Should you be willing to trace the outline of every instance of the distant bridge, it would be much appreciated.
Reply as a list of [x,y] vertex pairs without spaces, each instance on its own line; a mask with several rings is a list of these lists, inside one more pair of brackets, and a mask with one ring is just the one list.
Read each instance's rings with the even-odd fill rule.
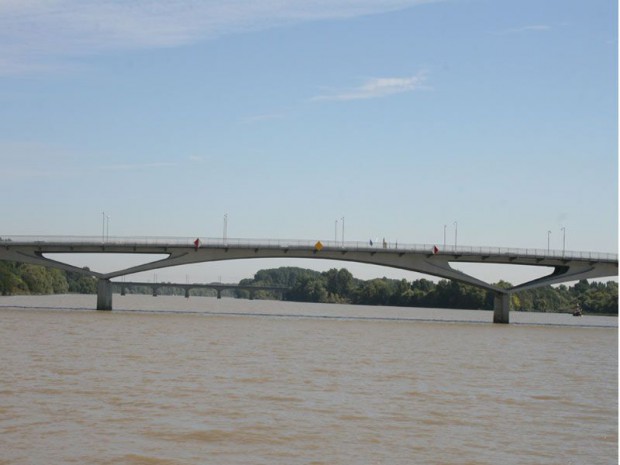
[[[167,267],[214,261],[256,258],[304,258],[338,260],[385,266],[422,273],[465,283],[491,291],[495,294],[494,323],[509,323],[510,295],[520,290],[570,281],[614,276],[618,275],[618,254],[534,249],[483,247],[449,247],[444,250],[428,244],[411,245],[386,243],[375,245],[363,242],[284,240],[221,239],[144,237],[140,238],[50,237],[3,236],[0,240],[0,259],[37,264],[90,275],[98,278],[97,310],[112,310],[112,278]],[[524,265],[548,267],[550,274],[504,290],[451,267],[453,263],[479,263]],[[166,258],[108,273],[100,273],[53,260],[50,255],[70,253],[164,254]]]
[[145,282],[130,282],[126,281],[118,282],[114,281],[112,285],[120,289],[121,295],[126,295],[127,288],[136,287],[144,287],[151,288],[153,296],[158,296],[160,288],[168,288],[183,289],[186,298],[190,298],[190,291],[193,289],[198,289],[202,288],[215,290],[217,294],[217,298],[221,299],[223,290],[241,290],[248,291],[250,300],[254,298],[255,293],[259,291],[267,291],[279,293],[281,297],[290,288],[278,286],[261,286],[215,283],[208,284],[188,283],[184,284],[180,283],[173,283],[161,282],[157,283]]

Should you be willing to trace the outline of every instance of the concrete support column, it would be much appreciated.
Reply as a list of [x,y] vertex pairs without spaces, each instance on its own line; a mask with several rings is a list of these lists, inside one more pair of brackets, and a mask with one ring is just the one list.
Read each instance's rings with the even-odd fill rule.
[[187,288],[185,290],[185,298],[189,298],[190,296],[190,290],[191,289]]
[[152,289],[153,290],[152,295],[155,297],[159,296],[158,295],[158,288],[154,286]]
[[509,324],[509,316],[511,297],[510,293],[499,293],[495,295],[494,302],[494,311],[493,322],[496,323]]
[[97,283],[97,310],[112,310],[112,283],[107,279],[99,279]]
[[254,300],[255,294],[254,296],[254,291],[250,290],[249,293],[249,300]]
[[221,289],[216,289],[217,293],[217,299],[221,299],[222,298],[221,291],[222,293]]
[[126,288],[125,286],[121,286],[121,296],[125,296],[126,294]]

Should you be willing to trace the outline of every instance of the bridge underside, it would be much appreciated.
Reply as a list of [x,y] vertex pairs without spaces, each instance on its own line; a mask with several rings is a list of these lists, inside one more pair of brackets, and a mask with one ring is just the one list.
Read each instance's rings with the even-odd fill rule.
[[[298,246],[257,247],[240,247],[214,246],[204,247],[170,246],[134,246],[122,244],[101,244],[76,247],[45,245],[22,246],[0,246],[0,259],[53,267],[93,276],[99,279],[97,309],[112,309],[110,280],[117,277],[168,267],[215,261],[257,258],[302,258],[347,261],[392,267],[461,282],[491,291],[495,294],[494,323],[509,323],[510,295],[517,291],[564,282],[618,275],[617,262],[549,257],[536,257],[512,255],[489,255],[469,253],[437,253],[390,249],[351,250],[337,247],[318,249]],[[513,264],[549,267],[550,274],[507,289],[498,287],[453,268],[450,263],[478,263]],[[56,253],[85,253],[166,254],[167,258],[107,273],[102,273],[84,269],[46,257]]]

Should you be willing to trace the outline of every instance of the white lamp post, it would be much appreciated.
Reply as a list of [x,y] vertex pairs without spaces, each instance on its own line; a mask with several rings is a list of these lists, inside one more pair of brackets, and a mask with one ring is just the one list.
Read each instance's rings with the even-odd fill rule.
[[443,241],[443,248],[445,252],[446,246],[446,235],[447,225],[444,224],[444,228]]
[[565,252],[565,247],[566,233],[566,229],[567,228],[563,227],[561,229],[563,233],[563,244],[562,255],[564,258]]
[[224,244],[226,244],[227,238],[227,229],[228,217],[227,213],[225,213],[223,219],[223,240]]
[[456,221],[453,223],[455,227],[455,245],[454,247],[456,252],[457,246],[458,228],[458,224]]

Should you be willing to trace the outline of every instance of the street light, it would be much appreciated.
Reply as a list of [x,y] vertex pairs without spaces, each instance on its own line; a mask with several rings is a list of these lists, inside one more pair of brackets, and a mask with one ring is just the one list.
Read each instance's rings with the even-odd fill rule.
[[224,213],[223,224],[223,240],[224,244],[226,244],[227,238],[227,229],[228,217],[227,212],[225,215]]
[[341,218],[342,224],[342,246],[344,249],[344,245],[345,235],[344,236],[345,226],[344,217]]
[[548,254],[550,254],[550,240],[551,230],[548,230]]
[[565,252],[565,245],[566,233],[566,229],[567,228],[563,227],[561,229],[563,233],[563,244],[562,255],[564,258]]
[[107,227],[106,240],[109,241],[109,227],[110,217],[106,215],[106,221]]
[[454,224],[455,228],[455,244],[454,248],[456,252],[457,246],[457,240],[458,228],[458,224],[456,220],[453,224]]
[[338,221],[336,218],[335,223],[335,243],[337,243],[337,233],[338,225]]
[[444,228],[443,241],[443,248],[445,251],[446,247],[446,234],[447,226],[448,225],[444,224]]

